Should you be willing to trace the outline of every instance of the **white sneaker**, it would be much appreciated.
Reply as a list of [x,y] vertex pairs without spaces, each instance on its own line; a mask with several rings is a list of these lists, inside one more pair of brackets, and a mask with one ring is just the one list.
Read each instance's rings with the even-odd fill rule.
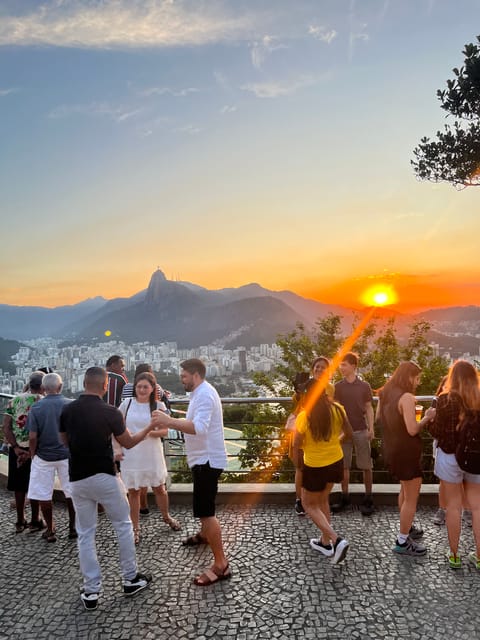
[[321,539],[310,539],[310,546],[315,550],[327,557],[333,556],[334,552],[332,544],[324,545],[322,544]]
[[339,536],[338,536],[333,548],[334,548],[333,563],[337,564],[343,561],[345,557],[349,547],[348,541]]

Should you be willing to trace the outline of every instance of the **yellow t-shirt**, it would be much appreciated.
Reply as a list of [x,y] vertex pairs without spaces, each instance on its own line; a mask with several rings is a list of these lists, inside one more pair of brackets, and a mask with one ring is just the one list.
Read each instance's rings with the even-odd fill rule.
[[342,433],[343,424],[346,417],[345,409],[337,403],[332,403],[332,423],[331,436],[329,441],[313,439],[308,425],[308,419],[305,411],[301,411],[296,420],[296,429],[298,433],[304,435],[304,439],[302,447],[304,452],[304,464],[311,467],[323,467],[334,463],[343,458],[343,453],[339,438]]

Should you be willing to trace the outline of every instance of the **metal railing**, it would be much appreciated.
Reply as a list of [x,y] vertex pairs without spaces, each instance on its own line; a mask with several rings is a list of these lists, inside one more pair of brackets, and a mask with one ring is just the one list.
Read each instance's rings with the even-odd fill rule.
[[[221,399],[224,411],[225,440],[228,457],[228,465],[222,477],[222,482],[281,482],[290,483],[294,481],[294,468],[289,458],[289,437],[284,428],[286,418],[292,406],[291,397],[228,397]],[[171,430],[168,437],[164,440],[164,447],[167,464],[173,482],[191,482],[191,476],[187,465],[182,434]],[[396,483],[384,466],[381,443],[381,434],[376,431],[375,437],[372,443],[372,456],[374,460],[373,483]],[[432,437],[424,430],[421,436],[423,443],[423,465],[425,482],[436,482],[433,474]],[[175,416],[182,417],[188,406],[188,398],[176,398],[171,400],[172,409]],[[363,482],[362,472],[355,470],[355,460],[351,472],[351,483]],[[429,406],[434,396],[416,396],[416,401],[425,408]],[[4,412],[8,400],[13,396],[0,392],[0,413]],[[4,439],[1,433],[0,442]]]

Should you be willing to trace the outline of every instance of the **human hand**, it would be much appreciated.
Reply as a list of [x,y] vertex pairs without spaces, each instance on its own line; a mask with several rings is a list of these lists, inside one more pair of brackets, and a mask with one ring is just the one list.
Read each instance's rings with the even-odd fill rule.
[[436,409],[432,407],[429,407],[425,412],[424,419],[425,417],[426,421],[430,422],[434,420],[436,415]]

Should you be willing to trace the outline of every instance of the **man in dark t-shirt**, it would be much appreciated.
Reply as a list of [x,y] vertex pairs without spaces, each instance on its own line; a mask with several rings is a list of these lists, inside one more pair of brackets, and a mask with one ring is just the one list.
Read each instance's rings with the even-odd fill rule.
[[87,610],[96,609],[101,588],[101,573],[95,549],[95,534],[97,523],[97,504],[101,503],[115,530],[118,540],[121,571],[124,583],[124,594],[130,596],[147,587],[152,579],[151,575],[138,573],[136,559],[133,533],[125,487],[116,472],[113,459],[112,434],[124,448],[130,449],[144,439],[154,427],[151,423],[133,436],[126,430],[122,415],[116,408],[105,403],[102,399],[107,387],[107,372],[99,367],[92,367],[86,371],[84,382],[85,392],[78,399],[65,406],[60,417],[60,433],[63,441],[70,449],[69,471],[72,499],[75,507],[80,567],[83,575],[84,585],[81,595],[82,602]]

